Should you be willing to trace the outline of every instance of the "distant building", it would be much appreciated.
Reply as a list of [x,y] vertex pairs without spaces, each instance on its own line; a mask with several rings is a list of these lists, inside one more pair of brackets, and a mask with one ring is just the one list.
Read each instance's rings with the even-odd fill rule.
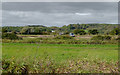
[[56,32],[54,31],[52,30],[52,32]]
[[75,37],[74,33],[70,33],[70,36]]

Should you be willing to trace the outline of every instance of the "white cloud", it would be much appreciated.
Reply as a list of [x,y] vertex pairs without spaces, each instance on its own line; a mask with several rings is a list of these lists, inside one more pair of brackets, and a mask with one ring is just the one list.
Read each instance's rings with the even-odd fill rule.
[[24,17],[28,17],[29,16],[27,12],[18,11],[14,12],[15,11],[10,11],[9,14],[15,16],[22,17],[20,18]]
[[91,15],[91,13],[74,13],[77,15],[86,16],[87,15]]

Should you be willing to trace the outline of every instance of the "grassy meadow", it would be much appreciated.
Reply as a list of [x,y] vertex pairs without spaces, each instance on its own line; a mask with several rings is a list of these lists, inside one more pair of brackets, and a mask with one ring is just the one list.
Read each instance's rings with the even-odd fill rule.
[[10,72],[17,73],[21,72],[30,73],[97,73],[118,73],[118,45],[116,44],[107,44],[103,45],[97,44],[90,44],[92,45],[84,44],[48,44],[26,43],[4,43],[2,44],[3,48],[2,50],[3,68],[3,72]]
[[26,74],[31,73],[119,73],[118,64],[118,41],[120,38],[116,35],[102,35],[98,34],[94,35],[90,34],[83,35],[77,34],[73,37],[68,34],[60,35],[59,34],[55,35],[32,35],[18,34],[14,32],[10,33],[6,32],[3,33],[2,42],[2,69],[3,73],[22,73]]

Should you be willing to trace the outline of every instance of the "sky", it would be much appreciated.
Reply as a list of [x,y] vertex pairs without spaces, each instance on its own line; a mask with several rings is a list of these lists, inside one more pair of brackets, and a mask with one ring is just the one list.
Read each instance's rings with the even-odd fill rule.
[[3,2],[116,2],[120,1],[120,0],[0,0]]
[[2,5],[2,25],[5,26],[15,26],[32,25],[37,25],[54,26],[59,26],[59,27],[64,25],[82,23],[100,23],[117,24],[118,22],[118,3],[116,2],[3,2]]

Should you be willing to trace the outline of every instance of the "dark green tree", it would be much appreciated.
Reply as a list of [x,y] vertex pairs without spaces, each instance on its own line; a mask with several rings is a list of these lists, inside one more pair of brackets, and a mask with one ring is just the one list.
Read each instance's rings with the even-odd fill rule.
[[3,28],[2,29],[2,33],[6,33],[7,31],[7,29]]
[[120,33],[120,29],[118,28],[113,29],[110,33],[112,35],[119,35]]
[[25,27],[21,30],[21,34],[30,34],[30,28],[29,27]]
[[99,33],[97,29],[95,29],[87,31],[90,33],[88,34],[92,34],[95,35]]
[[2,39],[6,39],[15,40],[23,39],[19,37],[15,34],[13,33],[3,33],[2,35]]
[[38,28],[37,27],[34,31],[34,34],[42,34],[42,30],[41,30]]
[[12,31],[13,34],[17,34],[17,32],[16,31]]
[[73,33],[83,35],[87,34],[86,33],[83,29],[75,29],[73,32]]

